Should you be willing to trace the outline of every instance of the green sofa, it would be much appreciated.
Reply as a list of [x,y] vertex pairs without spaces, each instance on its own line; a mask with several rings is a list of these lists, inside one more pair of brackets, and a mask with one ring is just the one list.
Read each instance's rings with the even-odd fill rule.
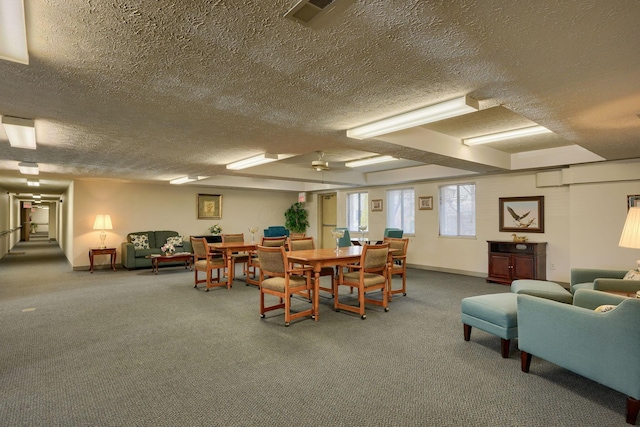
[[605,291],[613,291],[633,293],[640,290],[640,280],[622,280],[628,270],[586,269],[588,268],[572,268],[570,278],[570,287],[571,293],[575,293],[578,289],[585,289]]
[[[539,357],[563,368],[627,395],[627,423],[635,424],[640,407],[640,364],[637,359],[640,351],[640,299],[628,298],[599,291],[579,289],[575,293],[572,305],[524,294],[517,294],[518,344],[521,354],[521,368],[523,372],[529,372],[533,355]],[[593,311],[599,305],[617,305],[616,309],[601,313]]]
[[[172,237],[180,237],[179,233],[175,231],[140,231],[127,234],[127,241],[123,242],[121,246],[121,259],[123,267],[129,270],[140,268],[151,268],[152,264],[151,259],[146,257],[153,254],[161,254],[162,252],[160,248],[167,242],[167,238]],[[148,238],[149,249],[135,249],[131,236],[135,235],[146,235]],[[193,252],[189,236],[183,239],[183,246],[175,246],[176,252]],[[184,262],[180,261],[175,263],[163,263],[163,265],[184,265]]]

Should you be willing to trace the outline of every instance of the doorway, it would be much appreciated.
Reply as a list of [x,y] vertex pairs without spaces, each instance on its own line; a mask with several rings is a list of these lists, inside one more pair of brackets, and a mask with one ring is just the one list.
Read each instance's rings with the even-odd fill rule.
[[318,196],[321,202],[321,216],[320,220],[321,228],[321,241],[319,247],[326,248],[333,248],[335,245],[335,241],[330,233],[337,225],[337,193],[332,193],[330,194],[319,194]]

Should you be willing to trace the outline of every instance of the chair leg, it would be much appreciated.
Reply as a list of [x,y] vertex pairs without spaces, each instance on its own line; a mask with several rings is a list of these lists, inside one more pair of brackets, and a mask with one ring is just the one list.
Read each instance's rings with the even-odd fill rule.
[[464,340],[466,341],[470,341],[471,332],[472,330],[472,326],[465,324],[463,324],[464,336]]
[[627,407],[626,422],[630,424],[635,425],[637,420],[638,415],[640,411],[640,400],[635,399],[627,396]]
[[501,337],[501,354],[502,358],[507,358],[509,357],[510,341],[511,340],[503,339]]
[[522,351],[521,352],[521,368],[522,372],[528,373],[530,369],[531,359],[532,361],[532,355],[526,352]]

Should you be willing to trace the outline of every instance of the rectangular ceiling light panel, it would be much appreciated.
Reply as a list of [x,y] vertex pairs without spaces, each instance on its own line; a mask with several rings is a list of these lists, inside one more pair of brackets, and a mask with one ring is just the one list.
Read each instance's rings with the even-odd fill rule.
[[228,164],[225,168],[232,170],[238,170],[247,168],[271,162],[278,160],[278,155],[265,153],[255,156],[239,161]]
[[421,125],[454,117],[479,110],[478,102],[467,96],[454,99],[415,110],[347,130],[347,136],[356,139],[365,139],[402,130]]
[[34,120],[7,116],[2,116],[2,123],[8,138],[11,146],[15,148],[36,149],[36,136],[34,124]]
[[542,126],[533,126],[524,128],[508,131],[487,135],[469,138],[463,140],[465,144],[470,146],[506,140],[529,136],[547,133],[551,133],[550,130]]
[[28,64],[29,60],[27,46],[26,29],[26,25],[23,0],[0,0],[0,59],[11,61],[23,64]]
[[374,157],[355,161],[346,162],[345,165],[347,167],[353,168],[370,165],[380,163],[398,160],[397,158],[390,156],[378,156]]
[[37,163],[23,162],[18,163],[19,170],[22,174],[31,175],[38,175],[39,173],[39,168]]

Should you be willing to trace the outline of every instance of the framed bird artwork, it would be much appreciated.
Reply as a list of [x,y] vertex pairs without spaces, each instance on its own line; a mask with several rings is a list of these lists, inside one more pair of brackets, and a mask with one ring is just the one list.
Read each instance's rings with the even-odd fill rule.
[[544,233],[544,196],[533,196],[531,197],[521,197],[499,198],[499,232],[521,232]]

